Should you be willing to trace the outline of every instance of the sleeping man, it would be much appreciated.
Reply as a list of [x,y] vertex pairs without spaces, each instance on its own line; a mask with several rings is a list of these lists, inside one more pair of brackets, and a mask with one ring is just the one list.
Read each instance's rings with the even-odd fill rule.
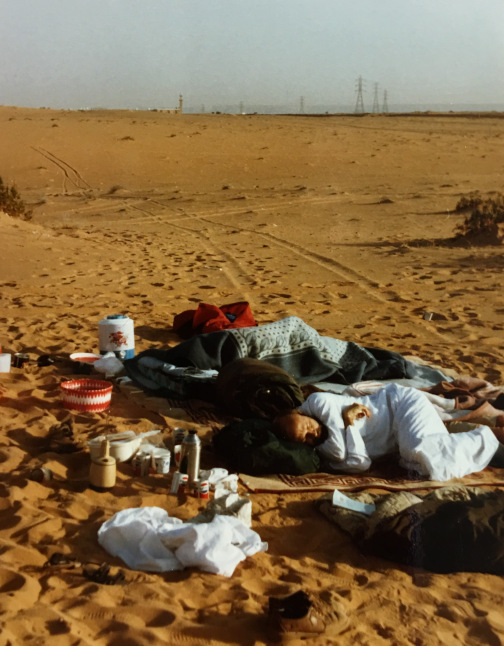
[[433,480],[445,481],[479,471],[489,465],[504,468],[504,445],[500,444],[491,429],[486,426],[480,426],[473,430],[454,434],[449,433],[437,411],[422,391],[390,382],[369,396],[355,397],[326,392],[314,392],[298,408],[279,415],[274,420],[275,433],[286,439],[314,446],[332,469],[349,473],[359,473],[367,470],[374,459],[393,453],[399,453],[401,466]]

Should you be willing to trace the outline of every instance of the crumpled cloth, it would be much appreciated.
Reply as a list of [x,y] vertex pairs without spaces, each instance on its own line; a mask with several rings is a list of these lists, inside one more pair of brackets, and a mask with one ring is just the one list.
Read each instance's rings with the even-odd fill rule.
[[266,551],[268,547],[267,543],[262,542],[259,535],[237,518],[230,516],[215,516],[210,523],[185,523],[178,518],[172,517],[163,509],[156,507],[126,509],[118,512],[103,524],[98,531],[98,542],[110,555],[119,557],[132,569],[157,572],[182,570],[186,567],[196,567],[204,571],[230,577],[238,564],[246,558],[260,551]]

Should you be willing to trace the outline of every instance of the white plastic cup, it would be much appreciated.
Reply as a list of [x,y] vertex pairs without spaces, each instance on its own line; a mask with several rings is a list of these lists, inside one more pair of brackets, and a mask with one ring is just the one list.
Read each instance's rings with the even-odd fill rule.
[[166,449],[158,449],[153,452],[153,460],[155,468],[155,473],[166,474],[170,472],[170,451]]
[[7,353],[1,353],[0,356],[0,373],[8,373],[10,372],[11,362],[11,354]]

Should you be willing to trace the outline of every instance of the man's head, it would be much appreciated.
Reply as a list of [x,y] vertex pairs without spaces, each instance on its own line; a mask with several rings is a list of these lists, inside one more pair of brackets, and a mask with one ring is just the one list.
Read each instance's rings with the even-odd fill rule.
[[297,410],[293,410],[278,415],[274,420],[274,430],[276,434],[285,439],[294,442],[306,444],[310,446],[315,446],[323,441],[323,427],[315,418],[305,415]]

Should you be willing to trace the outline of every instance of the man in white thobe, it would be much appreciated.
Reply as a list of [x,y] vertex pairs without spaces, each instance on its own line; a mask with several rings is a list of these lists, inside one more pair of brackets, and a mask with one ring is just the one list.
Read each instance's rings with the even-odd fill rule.
[[292,441],[301,442],[314,446],[332,469],[349,473],[359,473],[367,470],[374,459],[393,453],[399,453],[401,466],[434,480],[444,481],[460,477],[482,470],[493,461],[492,465],[504,467],[504,447],[499,442],[490,428],[482,425],[470,431],[453,434],[449,433],[434,406],[423,392],[414,388],[391,383],[384,386],[372,394],[360,397],[324,392],[314,392],[297,410],[278,416],[275,420],[275,427],[282,436]]

